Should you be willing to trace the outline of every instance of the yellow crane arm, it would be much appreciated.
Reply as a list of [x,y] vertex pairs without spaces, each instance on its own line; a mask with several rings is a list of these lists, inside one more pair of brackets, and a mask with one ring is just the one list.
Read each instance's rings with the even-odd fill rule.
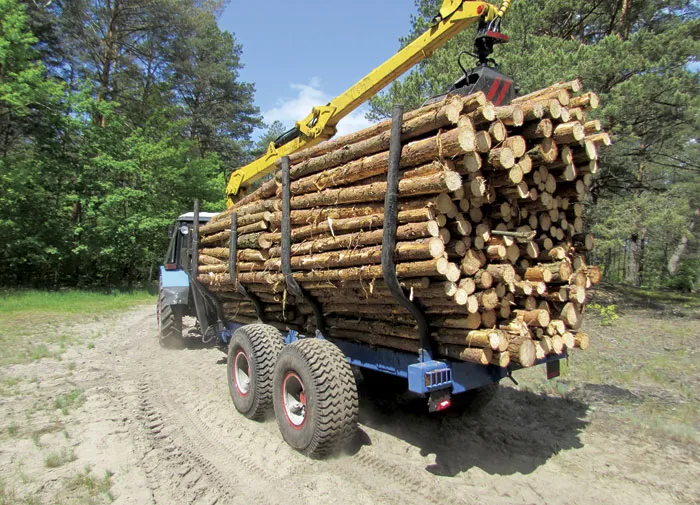
[[427,57],[468,26],[481,20],[488,21],[503,15],[508,8],[512,0],[504,0],[500,8],[486,2],[465,0],[444,0],[434,24],[423,34],[388,60],[373,70],[353,86],[324,106],[313,107],[312,112],[304,119],[296,123],[299,134],[292,140],[278,147],[271,143],[265,154],[251,163],[238,169],[232,173],[227,186],[228,206],[233,205],[234,200],[240,189],[249,186],[253,181],[274,171],[276,160],[302,149],[313,146],[335,135],[337,123],[402,74]]

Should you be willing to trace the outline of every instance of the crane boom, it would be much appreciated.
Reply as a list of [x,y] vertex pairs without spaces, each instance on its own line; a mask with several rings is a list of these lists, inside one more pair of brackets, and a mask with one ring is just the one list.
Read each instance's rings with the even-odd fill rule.
[[257,179],[273,172],[277,160],[304,148],[313,146],[335,135],[337,123],[402,74],[427,57],[468,26],[480,21],[488,22],[503,15],[509,7],[511,0],[504,0],[500,8],[486,2],[466,0],[444,0],[432,26],[424,33],[396,54],[372,71],[346,91],[332,100],[327,105],[313,107],[311,113],[304,119],[295,123],[297,133],[288,141],[278,146],[271,142],[265,154],[253,162],[234,171],[231,175],[226,189],[229,206],[233,205],[236,196],[242,188],[246,188]]

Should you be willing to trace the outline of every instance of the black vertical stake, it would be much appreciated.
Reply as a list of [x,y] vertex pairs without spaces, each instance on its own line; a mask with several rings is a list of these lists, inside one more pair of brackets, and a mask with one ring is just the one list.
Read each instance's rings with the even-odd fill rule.
[[291,265],[291,227],[290,216],[291,212],[290,169],[290,158],[286,156],[281,159],[282,169],[282,210],[281,233],[281,265],[287,289],[292,295],[305,301],[310,305],[314,313],[317,331],[322,335],[326,332],[325,319],[322,310],[317,300],[302,289],[293,276]]
[[196,279],[198,275],[198,268],[199,246],[199,217],[200,209],[199,200],[195,199],[194,202],[193,230],[192,245],[192,253],[191,257],[192,259],[191,268],[192,276]]
[[233,212],[231,215],[230,236],[229,243],[229,271],[230,281],[236,288],[239,283],[237,281],[237,213]]
[[197,279],[198,275],[199,241],[199,216],[200,210],[199,201],[195,199],[194,203],[192,241],[191,239],[192,249],[190,270],[191,286],[191,293],[194,301],[195,309],[202,333],[205,338],[209,327],[209,322],[207,313],[206,300],[203,294],[203,290],[199,284]]
[[251,293],[249,293],[243,284],[239,281],[237,281],[237,241],[238,237],[237,230],[237,213],[233,212],[231,215],[231,220],[229,248],[229,274],[231,283],[235,286],[237,291],[242,295],[250,300],[254,304],[257,316],[261,322],[265,322],[264,315],[264,308],[259,298]]
[[401,133],[403,118],[403,105],[394,105],[392,113],[392,121],[387,179],[387,188],[385,199],[383,234],[381,261],[384,281],[396,301],[413,315],[417,323],[421,346],[421,360],[431,360],[434,355],[433,343],[430,338],[430,333],[427,321],[422,311],[408,299],[402,288],[396,275],[396,268],[394,253],[396,244],[397,220],[398,178],[402,147],[401,142]]

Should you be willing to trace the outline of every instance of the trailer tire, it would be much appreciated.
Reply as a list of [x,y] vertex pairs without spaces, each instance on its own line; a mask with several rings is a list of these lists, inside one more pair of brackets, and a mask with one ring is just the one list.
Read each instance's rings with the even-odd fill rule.
[[184,347],[184,340],[182,336],[182,312],[180,307],[166,304],[164,302],[164,295],[160,291],[158,301],[157,310],[159,337],[159,342],[162,347],[172,349],[180,349]]
[[278,356],[284,345],[282,334],[275,327],[257,323],[244,326],[234,332],[228,347],[227,372],[229,390],[234,405],[238,412],[252,420],[263,420],[272,409],[272,380],[275,364]]
[[329,341],[317,339],[301,339],[282,350],[276,363],[273,382],[275,415],[284,440],[293,448],[310,457],[321,458],[331,455],[344,448],[356,434],[358,419],[359,403],[356,383],[351,367],[342,351]]

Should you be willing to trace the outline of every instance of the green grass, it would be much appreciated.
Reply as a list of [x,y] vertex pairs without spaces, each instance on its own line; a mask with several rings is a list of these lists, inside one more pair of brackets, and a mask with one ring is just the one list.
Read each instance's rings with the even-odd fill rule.
[[0,397],[11,397],[16,395],[19,391],[18,386],[20,382],[20,378],[8,376],[0,380]]
[[86,467],[85,471],[73,477],[66,485],[66,490],[70,493],[72,498],[78,498],[80,503],[95,503],[95,499],[102,496],[106,498],[110,502],[114,500],[110,490],[112,485],[111,478],[114,475],[108,470],[103,477],[99,478],[93,475],[89,467]]
[[15,493],[13,489],[7,487],[7,485],[2,481],[0,481],[0,505],[9,505],[17,503],[17,498]]
[[18,434],[19,430],[19,426],[15,423],[11,423],[7,428],[7,432],[10,437],[14,437]]
[[66,463],[75,461],[78,458],[72,450],[68,451],[64,449],[59,453],[53,452],[49,454],[45,457],[44,463],[47,468],[55,468],[63,465]]
[[[514,375],[524,389],[582,401],[594,409],[593,419],[619,427],[641,436],[645,434],[655,439],[674,441],[683,444],[700,444],[700,385],[696,378],[700,375],[700,362],[695,351],[700,341],[698,319],[691,316],[693,307],[700,307],[700,297],[696,295],[635,289],[627,287],[606,287],[603,293],[597,292],[596,296],[604,306],[614,302],[621,313],[611,326],[601,319],[600,311],[590,310],[586,313],[583,330],[591,335],[591,347],[585,351],[574,350],[570,353],[569,366],[560,378],[548,382],[541,367],[519,371]],[[681,305],[686,309],[676,311]]]
[[48,348],[46,344],[38,344],[31,347],[29,353],[29,358],[33,361],[49,357],[53,357],[55,355]]
[[74,322],[98,321],[101,317],[145,303],[155,303],[155,297],[144,291],[102,293],[97,292],[69,290],[56,292],[42,291],[0,291],[0,339],[3,343],[3,351],[0,355],[0,366],[30,362],[46,358],[59,359],[68,347],[85,339],[62,331],[57,331],[57,326]]
[[629,287],[631,286],[619,286],[617,289],[622,293],[628,296],[635,296],[649,299],[653,301],[665,304],[686,304],[690,308],[700,308],[700,294],[687,293],[671,290],[657,290]]
[[54,409],[60,409],[63,415],[68,415],[71,408],[77,408],[85,403],[85,398],[82,390],[76,389],[64,394],[60,395],[54,399],[53,405]]
[[688,293],[671,290],[637,288],[620,284],[614,285],[604,283],[597,287],[594,293],[593,301],[598,301],[604,303],[617,303],[628,308],[635,307],[663,307],[669,310],[679,311],[688,314],[700,314],[700,293]]
[[46,315],[84,315],[97,314],[107,311],[125,310],[137,304],[156,300],[154,296],[145,291],[141,291],[102,293],[98,292],[69,290],[56,292],[46,291],[18,291],[0,292],[0,317],[30,313],[34,314],[39,313]]

